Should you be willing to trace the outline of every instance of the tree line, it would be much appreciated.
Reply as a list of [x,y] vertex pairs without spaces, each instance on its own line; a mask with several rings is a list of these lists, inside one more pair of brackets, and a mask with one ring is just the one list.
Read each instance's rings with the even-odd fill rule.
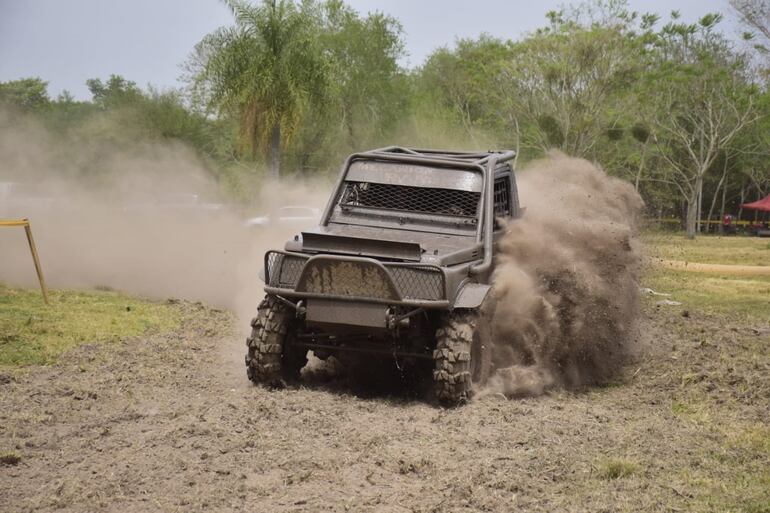
[[700,219],[740,213],[740,204],[770,194],[770,135],[770,92],[767,85],[770,3],[766,0],[732,0],[731,7],[746,29],[741,39],[729,38],[722,32],[723,13],[709,13],[696,20],[684,20],[676,10],[665,16],[631,11],[624,0],[595,0],[548,13],[543,27],[515,41],[483,35],[436,49],[420,66],[408,70],[399,64],[405,55],[404,33],[398,20],[382,13],[360,14],[340,0],[266,0],[256,3],[228,0],[234,23],[205,36],[192,51],[185,67],[185,87],[169,91],[143,90],[122,76],[88,80],[92,100],[79,103],[66,93],[50,99],[45,81],[34,77],[0,84],[0,101],[42,119],[49,128],[64,133],[76,131],[96,117],[112,119],[113,137],[179,140],[196,149],[218,179],[247,200],[249,177],[325,173],[336,168],[348,152],[388,145],[518,149],[521,163],[554,149],[598,162],[610,173],[630,181],[643,196],[651,216],[681,218],[690,237],[700,230]]

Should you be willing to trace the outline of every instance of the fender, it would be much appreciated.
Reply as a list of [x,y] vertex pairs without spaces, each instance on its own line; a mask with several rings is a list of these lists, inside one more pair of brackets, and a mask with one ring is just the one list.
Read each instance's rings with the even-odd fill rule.
[[476,283],[466,283],[458,293],[454,303],[454,308],[476,308],[480,307],[492,286],[492,285]]

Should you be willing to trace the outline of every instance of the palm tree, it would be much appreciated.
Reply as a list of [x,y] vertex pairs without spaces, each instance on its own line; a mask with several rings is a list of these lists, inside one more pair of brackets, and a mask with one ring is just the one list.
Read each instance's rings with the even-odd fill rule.
[[306,107],[312,102],[321,100],[326,91],[328,80],[327,65],[318,44],[316,21],[305,6],[299,7],[291,0],[263,0],[261,4],[252,5],[239,0],[224,0],[234,15],[235,26],[220,29],[207,36],[197,45],[192,60],[195,88],[206,97],[207,105],[222,114],[233,114],[238,120],[240,146],[249,150],[255,155],[259,152],[268,157],[271,177],[280,177],[280,161],[281,151],[297,130]]

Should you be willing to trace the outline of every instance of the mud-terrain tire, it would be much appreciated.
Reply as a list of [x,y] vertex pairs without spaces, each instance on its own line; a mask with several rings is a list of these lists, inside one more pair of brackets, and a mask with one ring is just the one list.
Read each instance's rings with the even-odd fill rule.
[[435,367],[433,373],[435,396],[444,405],[458,405],[466,402],[472,397],[474,387],[485,385],[491,370],[491,349],[490,342],[486,336],[486,330],[478,330],[478,318],[475,312],[453,312],[446,315],[441,325],[436,332],[436,348],[433,354]]
[[267,295],[259,305],[257,315],[251,322],[252,329],[251,336],[247,338],[247,353],[246,357],[247,375],[252,382],[272,387],[283,387],[286,381],[298,380],[301,368],[307,363],[306,352],[299,350],[288,342],[295,332],[295,312],[289,307],[273,296]]

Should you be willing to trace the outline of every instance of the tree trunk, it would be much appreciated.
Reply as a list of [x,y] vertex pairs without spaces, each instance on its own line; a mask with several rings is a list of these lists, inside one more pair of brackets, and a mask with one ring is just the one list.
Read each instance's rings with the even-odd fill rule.
[[719,220],[720,218],[720,233],[724,233],[724,224],[723,226],[722,221],[725,215],[726,193],[728,186],[729,179],[726,176],[722,189],[721,206]]
[[694,239],[695,237],[697,225],[697,193],[694,193],[690,199],[688,203],[686,221],[686,235],[688,239]]
[[740,220],[742,215],[743,208],[742,206],[745,200],[745,184],[741,185],[740,193],[740,197],[739,210],[737,218],[737,220]]
[[281,132],[280,123],[276,122],[273,128],[270,141],[269,150],[269,154],[270,166],[269,171],[270,177],[276,180],[280,178],[280,154]]
[[642,151],[639,165],[635,179],[635,189],[638,194],[639,191],[639,187],[642,175],[644,168],[646,153],[646,149],[647,145],[645,142],[642,147]]
[[700,234],[702,231],[701,221],[702,213],[703,184],[702,177],[697,180],[697,202],[696,225],[696,232]]
[[686,225],[686,234],[688,239],[694,239],[698,227],[700,199],[700,191],[702,191],[702,185],[703,179],[702,175],[698,175],[695,182],[694,186],[691,191],[687,206]]
[[[721,189],[725,181],[727,174],[727,164],[728,160],[726,157],[724,161],[723,171],[722,175],[712,198],[711,204],[707,218],[708,225],[707,226],[707,232],[711,232],[711,224],[713,212]],[[721,221],[722,217],[720,217],[720,221]],[[719,224],[721,227],[721,222]]]

